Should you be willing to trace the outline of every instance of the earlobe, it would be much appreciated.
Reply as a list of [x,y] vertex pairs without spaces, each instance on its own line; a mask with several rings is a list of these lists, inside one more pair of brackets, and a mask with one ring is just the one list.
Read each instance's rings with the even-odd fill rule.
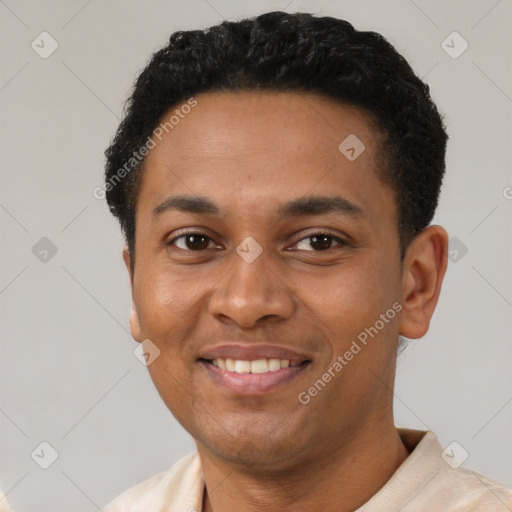
[[141,331],[139,319],[134,303],[132,302],[130,314],[130,329],[132,336],[135,341],[140,342],[143,340],[141,335]]
[[133,287],[134,285],[134,277],[131,269],[130,260],[130,255],[129,248],[125,246],[122,253],[123,259],[129,275],[131,288],[132,292],[132,301],[130,315],[130,328],[132,336],[136,342],[142,342],[140,323],[133,297],[134,291]]
[[448,236],[446,231],[440,226],[430,226],[417,236],[408,249],[404,259],[402,287],[402,295],[403,313],[400,328],[400,334],[406,338],[417,339],[425,335],[428,330],[430,321],[438,301],[442,283],[447,267],[447,254]]

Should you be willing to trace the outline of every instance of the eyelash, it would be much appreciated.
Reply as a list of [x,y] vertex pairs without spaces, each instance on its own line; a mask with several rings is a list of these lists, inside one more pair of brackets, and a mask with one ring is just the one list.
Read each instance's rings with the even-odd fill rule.
[[[311,252],[324,253],[333,249],[337,247],[341,248],[349,245],[349,244],[337,236],[331,233],[324,231],[319,231],[311,234],[298,240],[294,245],[296,245],[301,242],[305,240],[311,239],[316,236],[321,238],[322,236],[330,238],[338,244],[329,248],[324,250],[311,250],[305,252]],[[194,236],[194,235],[207,238],[211,241],[214,241],[211,237],[204,233],[196,231],[184,233],[166,243],[167,246],[172,246],[177,240],[184,239],[189,236]],[[179,249],[191,253],[195,252],[198,253],[202,252],[207,249],[196,250],[177,248]]]

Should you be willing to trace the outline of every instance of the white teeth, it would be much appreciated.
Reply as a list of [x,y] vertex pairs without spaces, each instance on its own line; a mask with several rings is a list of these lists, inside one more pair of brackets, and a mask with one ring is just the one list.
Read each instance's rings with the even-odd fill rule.
[[262,359],[250,361],[246,360],[238,360],[230,358],[223,359],[221,358],[216,358],[211,361],[213,365],[230,372],[260,374],[278,370],[282,368],[295,367],[299,365],[300,363],[296,361],[290,362],[289,360],[272,358],[273,359]]
[[260,360],[253,360],[250,365],[250,369],[251,373],[264,373],[268,372],[269,368],[269,367],[268,363],[266,359],[262,359]]
[[235,360],[235,372],[238,373],[250,373],[251,371],[251,363],[250,361],[240,360]]
[[271,371],[275,371],[280,369],[280,360],[278,359],[269,359],[268,362],[268,370]]

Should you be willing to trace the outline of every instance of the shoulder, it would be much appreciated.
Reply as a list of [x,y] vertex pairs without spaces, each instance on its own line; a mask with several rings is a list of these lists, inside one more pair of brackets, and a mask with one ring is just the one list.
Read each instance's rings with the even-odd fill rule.
[[379,512],[395,510],[406,512],[423,512],[427,510],[441,510],[445,512],[512,512],[512,491],[502,484],[494,480],[469,469],[461,467],[454,457],[453,450],[443,449],[433,432],[398,429],[399,434],[410,454],[390,479],[358,512]]
[[455,512],[475,512],[502,511],[504,512],[512,510],[512,490],[501,483],[469,469],[461,467],[457,469],[447,469],[441,472],[438,476],[441,481],[438,485],[439,498],[446,504],[448,510]]
[[430,465],[430,474],[425,474],[426,486],[419,494],[419,502],[433,503],[447,511],[454,512],[469,512],[508,511],[512,510],[512,491],[501,483],[468,468],[462,466],[456,461],[454,449],[448,447],[443,449],[433,432],[428,432],[416,448],[418,457],[411,466]]
[[14,512],[12,508],[10,506],[6,496],[2,491],[0,488],[0,512]]
[[171,512],[175,510],[185,511],[195,509],[200,510],[201,506],[204,483],[199,457],[196,451],[180,459],[169,469],[155,475],[125,491],[107,505],[101,512],[146,512],[150,510],[154,512]]

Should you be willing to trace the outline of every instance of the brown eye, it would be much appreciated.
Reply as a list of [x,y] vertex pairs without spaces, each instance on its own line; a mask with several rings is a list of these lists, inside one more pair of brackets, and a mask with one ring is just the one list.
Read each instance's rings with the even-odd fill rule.
[[299,250],[312,251],[316,252],[325,251],[331,248],[336,245],[341,246],[345,245],[343,241],[337,237],[327,234],[318,233],[304,238],[297,243],[297,247]]
[[169,243],[174,244],[179,248],[184,250],[193,251],[200,251],[208,248],[211,239],[207,236],[199,233],[189,233],[176,238]]
[[327,235],[325,235],[315,236],[317,235],[310,237],[310,243],[313,248],[320,251],[330,249],[331,245],[333,238]]

